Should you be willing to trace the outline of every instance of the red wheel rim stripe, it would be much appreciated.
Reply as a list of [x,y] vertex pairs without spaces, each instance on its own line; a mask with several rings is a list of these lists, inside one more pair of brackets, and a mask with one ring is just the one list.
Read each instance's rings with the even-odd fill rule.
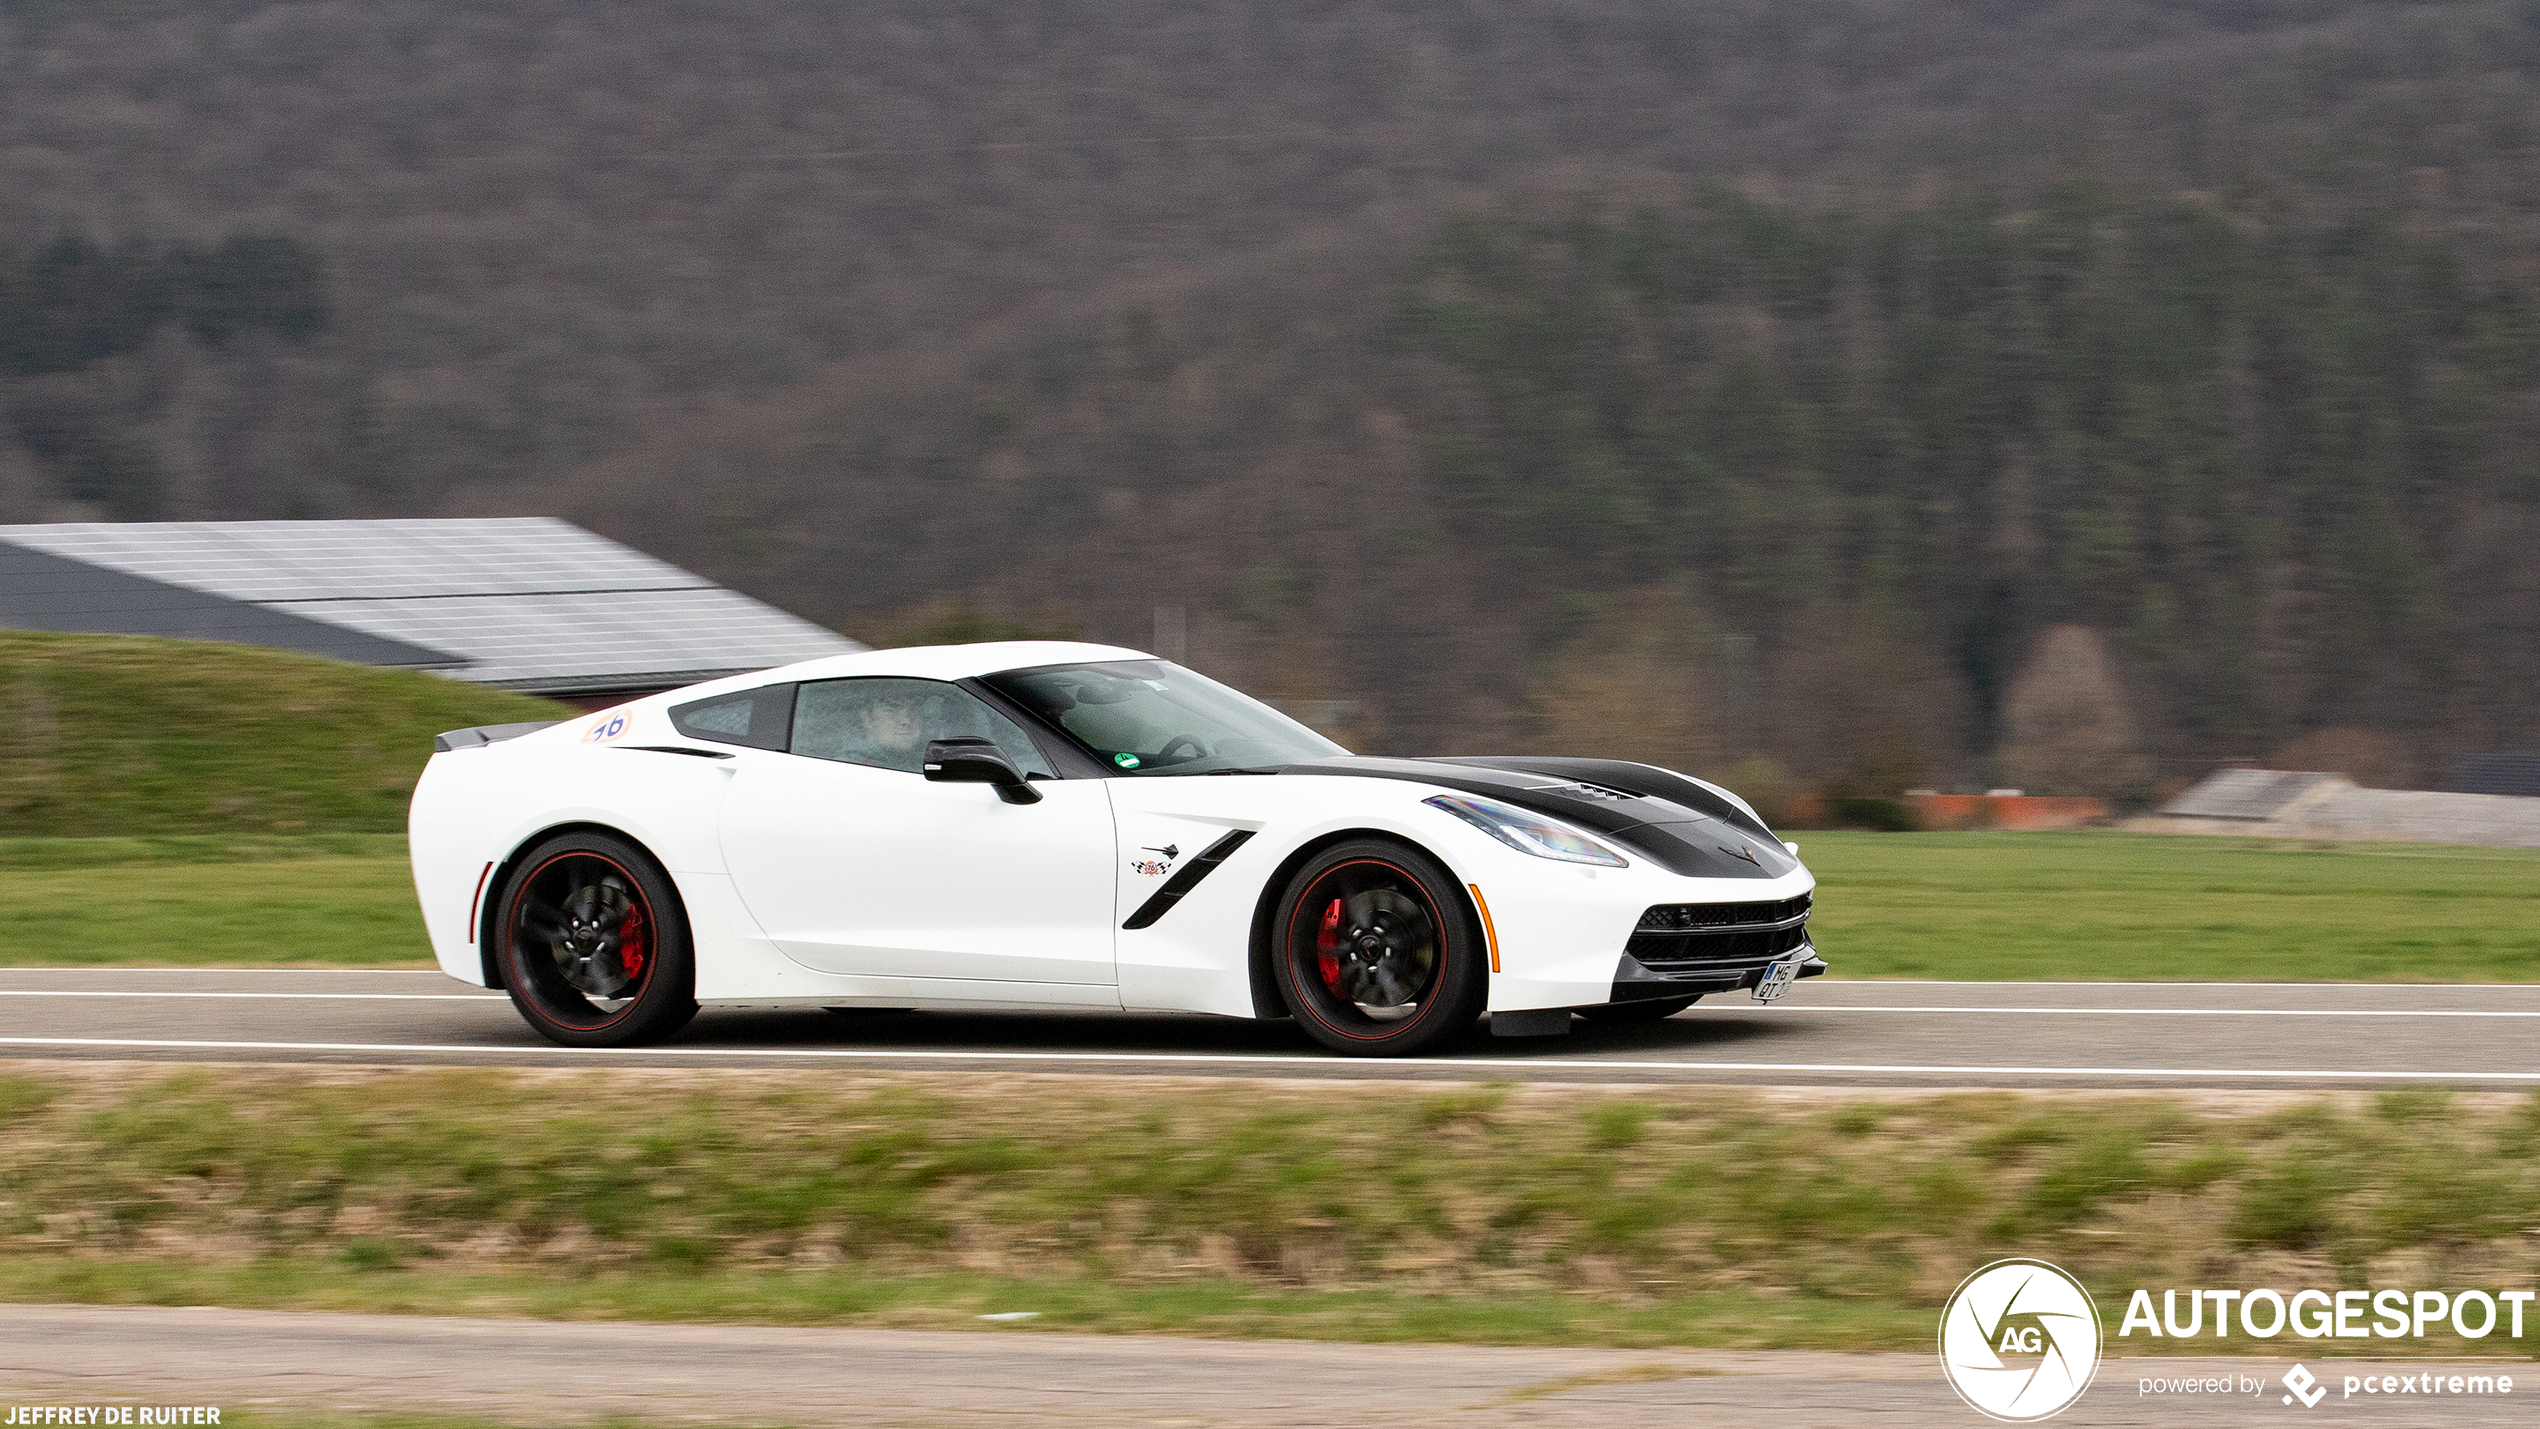
[[[1364,864],[1384,869],[1400,878],[1421,901],[1437,934],[1438,963],[1431,982],[1431,989],[1445,988],[1451,954],[1448,932],[1436,900],[1430,894],[1425,884],[1408,870],[1382,859],[1353,859],[1334,865],[1320,873],[1308,892],[1343,869]],[[1372,1036],[1338,1025],[1315,1009],[1311,997],[1302,999],[1315,1020],[1338,1035],[1361,1041],[1375,1041],[1398,1035],[1425,1020],[1439,1000],[1434,995],[1424,1000],[1415,1015]],[[1287,956],[1282,959],[1285,975],[1295,978],[1297,921],[1292,919],[1289,927]],[[1308,905],[1304,898],[1299,901],[1298,915],[1302,918]]]
[[[592,851],[571,851],[558,854],[542,862],[517,884],[507,908],[503,933],[505,951],[508,956],[517,952],[516,926],[521,900],[540,875],[562,861],[577,858],[595,859],[616,870],[627,879],[630,897],[637,912],[648,912],[648,901],[635,874],[613,858]],[[632,1012],[649,981],[639,977],[636,994],[628,998],[625,1005],[598,1023],[583,1026],[567,1023],[558,1023],[571,1031],[599,1031],[611,1026]]]

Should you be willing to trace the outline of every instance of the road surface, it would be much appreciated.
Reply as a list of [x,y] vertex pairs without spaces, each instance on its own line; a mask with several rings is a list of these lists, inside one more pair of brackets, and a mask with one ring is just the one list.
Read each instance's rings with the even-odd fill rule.
[[1569,1036],[1519,1039],[1476,1033],[1438,1055],[1396,1062],[1342,1058],[1323,1051],[1290,1025],[1162,1014],[983,1011],[838,1016],[814,1010],[710,1009],[669,1046],[622,1052],[558,1048],[529,1031],[503,996],[424,972],[115,969],[0,969],[0,1057],[277,1063],[925,1068],[1088,1073],[1465,1080],[1875,1086],[2364,1088],[2425,1081],[2509,1091],[2540,1085],[2540,986],[2446,985],[1806,982],[1778,1006],[1715,998],[1654,1026],[1608,1027],[1579,1021]]

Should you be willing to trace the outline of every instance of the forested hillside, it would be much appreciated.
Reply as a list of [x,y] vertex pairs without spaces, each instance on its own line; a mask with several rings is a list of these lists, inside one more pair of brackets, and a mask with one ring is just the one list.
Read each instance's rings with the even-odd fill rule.
[[2266,750],[2281,731],[2338,726],[2422,730],[2473,744],[2522,732],[2539,689],[2540,307],[2519,283],[2468,278],[2458,253],[2374,209],[2323,218],[2269,202],[2129,201],[2089,185],[2062,184],[2017,214],[1990,203],[1935,204],[1894,216],[1798,215],[1729,196],[1552,223],[1462,221],[1438,247],[1408,315],[1417,340],[1467,380],[1469,406],[1433,421],[1436,487],[1470,542],[1527,532],[1502,558],[1556,592],[1591,570],[1611,581],[1670,579],[1726,626],[1809,643],[1821,621],[1896,649],[1853,676],[1934,684],[1904,701],[1861,692],[1852,748],[2003,748],[2006,780],[2064,791],[2115,791],[2150,774],[2053,748],[2054,732],[2005,729],[2006,703],[2041,626],[2104,631],[2132,675],[2133,709],[2155,748]]
[[2540,3],[2194,0],[2051,4],[1882,0],[1360,0],[1346,4],[480,0],[0,0],[0,519],[558,512],[869,637],[998,620],[1143,642],[1157,604],[1186,609],[1192,660],[1275,695],[1346,702],[1350,737],[1390,750],[1561,743],[1859,789],[2002,779],[2126,792],[2305,738],[2407,778],[2462,750],[2540,741],[2540,396]]

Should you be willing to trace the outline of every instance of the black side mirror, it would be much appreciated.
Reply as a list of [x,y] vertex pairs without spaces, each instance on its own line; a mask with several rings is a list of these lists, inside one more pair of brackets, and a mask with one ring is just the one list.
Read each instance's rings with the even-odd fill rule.
[[1009,804],[1027,804],[1040,801],[1043,795],[1031,787],[1012,761],[990,740],[979,737],[958,737],[929,741],[922,760],[923,777],[932,782],[986,783],[995,786],[1001,798]]

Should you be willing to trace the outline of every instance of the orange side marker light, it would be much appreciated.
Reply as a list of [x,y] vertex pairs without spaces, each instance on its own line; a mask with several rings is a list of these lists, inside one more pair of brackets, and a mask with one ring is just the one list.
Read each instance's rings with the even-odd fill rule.
[[1492,972],[1497,974],[1501,970],[1499,941],[1487,902],[1477,884],[1468,884],[1484,922]]

